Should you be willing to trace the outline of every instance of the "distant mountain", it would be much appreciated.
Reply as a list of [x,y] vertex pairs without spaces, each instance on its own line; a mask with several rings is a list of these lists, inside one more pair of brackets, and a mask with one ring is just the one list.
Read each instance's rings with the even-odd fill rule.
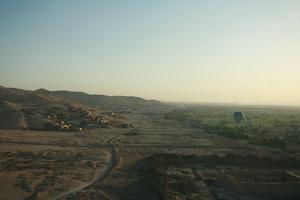
[[10,88],[0,87],[0,128],[5,129],[19,129],[42,130],[75,130],[86,129],[90,127],[105,127],[122,125],[124,123],[121,119],[117,119],[118,116],[110,116],[98,109],[97,111],[86,105],[71,101],[62,97],[57,96],[46,90],[33,91]]
[[157,101],[144,99],[136,97],[113,96],[97,95],[91,95],[81,92],[59,91],[49,91],[44,89],[40,89],[35,91],[25,90],[14,88],[8,88],[0,86],[0,129],[25,129],[48,130],[79,130],[80,128],[95,127],[107,127],[112,126],[131,127],[131,125],[126,125],[126,119],[119,114],[114,113],[117,112],[152,112],[163,111],[169,108],[168,106]]
[[101,110],[113,112],[163,112],[169,109],[169,105],[160,102],[155,100],[147,100],[139,97],[127,96],[114,96],[96,95],[92,95],[85,93],[81,92],[61,91],[49,91],[42,89],[36,90],[37,93],[44,94],[53,95],[51,96],[67,99],[72,102],[76,102],[92,107],[100,108]]

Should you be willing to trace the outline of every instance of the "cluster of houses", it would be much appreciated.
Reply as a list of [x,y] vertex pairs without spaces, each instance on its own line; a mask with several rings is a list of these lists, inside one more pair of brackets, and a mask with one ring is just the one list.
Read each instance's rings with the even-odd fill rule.
[[52,123],[49,123],[45,126],[49,126],[47,127],[50,128],[58,130],[74,130],[76,129],[74,125],[74,129],[71,123],[66,123],[65,121],[61,120],[56,116],[58,115],[51,114],[53,115],[48,115],[48,120]]
[[62,130],[64,131],[69,130],[69,131],[76,130],[82,130],[92,128],[103,127],[107,128],[111,126],[112,124],[112,120],[104,115],[105,116],[100,116],[96,115],[90,111],[86,111],[85,115],[81,115],[72,119],[75,117],[68,117],[71,119],[64,119],[54,114],[50,114],[47,116],[48,120],[48,123],[45,128],[49,129]]
[[73,131],[80,131],[95,128],[109,128],[113,126],[121,128],[133,128],[132,124],[123,123],[124,120],[122,116],[112,112],[108,113],[97,113],[91,109],[87,109],[76,107],[72,107],[65,111],[50,110],[47,113],[47,123],[44,128],[46,130],[50,130]]

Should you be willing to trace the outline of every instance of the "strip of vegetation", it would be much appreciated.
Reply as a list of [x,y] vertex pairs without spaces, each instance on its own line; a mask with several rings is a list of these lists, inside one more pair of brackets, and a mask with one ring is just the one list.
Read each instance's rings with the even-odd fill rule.
[[[279,110],[268,108],[269,109],[249,108],[223,107],[204,106],[191,109],[177,109],[165,114],[165,119],[168,119],[178,121],[189,127],[201,129],[205,130],[208,133],[223,136],[227,138],[246,140],[253,144],[279,148],[286,148],[286,142],[294,142],[300,140],[300,112],[291,110]],[[235,122],[231,114],[238,109],[244,110],[245,114],[245,119],[240,123]]]

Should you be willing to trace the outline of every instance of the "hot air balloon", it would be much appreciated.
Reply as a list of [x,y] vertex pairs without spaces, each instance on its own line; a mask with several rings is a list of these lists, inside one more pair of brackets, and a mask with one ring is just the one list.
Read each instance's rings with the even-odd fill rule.
[[244,119],[244,114],[241,112],[235,112],[233,115],[234,120],[239,123],[240,122]]

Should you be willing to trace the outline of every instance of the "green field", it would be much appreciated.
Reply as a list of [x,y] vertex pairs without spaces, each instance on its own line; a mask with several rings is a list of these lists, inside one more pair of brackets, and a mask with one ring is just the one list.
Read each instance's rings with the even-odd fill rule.
[[[183,109],[176,109],[165,114],[165,118],[182,122],[187,126],[194,128],[204,129],[208,133],[220,135],[229,138],[248,140],[250,143],[281,148],[286,147],[286,145],[296,143],[300,141],[300,108],[284,107],[254,107],[218,106],[202,105],[200,106],[193,106]],[[244,120],[238,124],[233,118],[233,113],[240,110],[244,115]]]

